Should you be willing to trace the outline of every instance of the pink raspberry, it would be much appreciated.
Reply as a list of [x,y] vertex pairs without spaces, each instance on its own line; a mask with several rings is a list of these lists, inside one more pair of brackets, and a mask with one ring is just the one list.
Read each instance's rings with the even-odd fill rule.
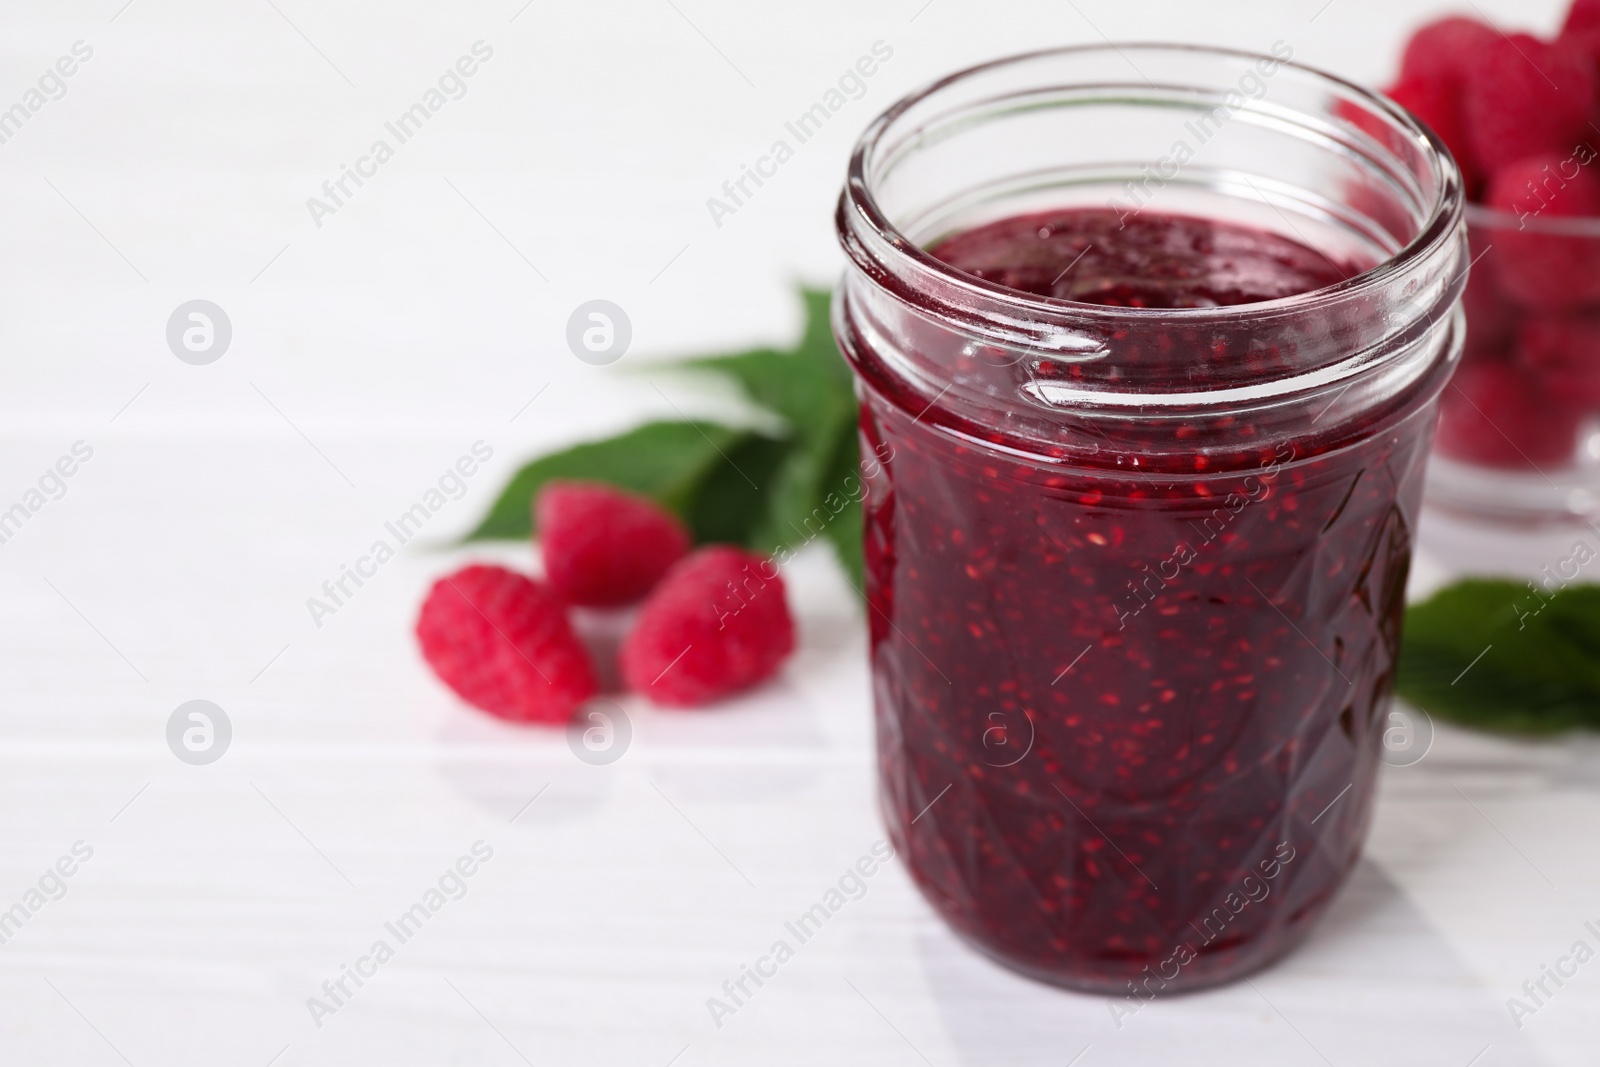
[[1549,395],[1529,373],[1508,363],[1481,362],[1460,366],[1442,397],[1437,445],[1441,453],[1472,463],[1505,468],[1522,468],[1561,465],[1572,458],[1582,411]]
[[577,707],[597,692],[595,673],[587,651],[571,629],[560,600],[551,591],[527,577],[498,566],[471,565],[441,579],[431,588],[419,615],[415,631],[424,657],[437,676],[462,699],[496,716],[510,721],[560,724],[569,721]]
[[1600,177],[1593,169],[1600,164],[1591,153],[1575,156],[1543,153],[1497,170],[1491,179],[1486,200],[1489,205],[1518,219],[1521,228],[1510,226],[1489,233],[1493,248],[1486,258],[1495,260],[1494,268],[1506,293],[1524,306],[1545,311],[1567,311],[1600,299],[1600,237],[1554,233],[1543,223],[1564,218],[1600,216]]
[[1562,27],[1560,37],[1566,38],[1600,32],[1600,0],[1573,0]]
[[1574,4],[1566,19],[1566,24],[1557,40],[1589,56],[1589,61],[1600,65],[1600,4],[1579,2]]
[[1498,31],[1479,20],[1462,17],[1448,17],[1424,25],[1412,35],[1403,53],[1399,78],[1389,95],[1428,124],[1443,139],[1462,170],[1470,194],[1481,185],[1482,174],[1474,161],[1461,108],[1465,83],[1474,73],[1487,46],[1501,37]]
[[1532,317],[1524,323],[1518,334],[1517,362],[1540,381],[1548,392],[1574,404],[1595,408],[1600,407],[1600,316],[1594,312],[1568,315]]
[[755,684],[773,674],[794,646],[794,627],[786,601],[784,584],[772,560],[729,546],[707,546],[684,559],[667,574],[645,605],[621,652],[622,671],[628,686],[667,706],[689,706],[705,704]]
[[1582,51],[1593,60],[1600,60],[1600,0],[1573,0],[1558,39]]
[[1454,85],[1443,81],[1417,77],[1402,80],[1388,91],[1388,95],[1423,121],[1442,139],[1462,171],[1465,186],[1470,195],[1481,185],[1481,176],[1473,165],[1468,149],[1468,139],[1460,108],[1458,90]]
[[1593,134],[1588,122],[1597,94],[1597,77],[1593,60],[1569,42],[1546,42],[1527,34],[1516,34],[1486,43],[1474,55],[1475,67],[1462,84],[1462,113],[1475,166],[1488,174],[1533,155],[1552,152],[1571,155],[1577,144]]
[[1499,39],[1501,33],[1486,23],[1469,17],[1456,16],[1439,19],[1424,25],[1412,34],[1403,52],[1399,80],[1404,81],[1418,80],[1443,84],[1458,91],[1464,79],[1472,74],[1476,66],[1478,52],[1486,45]]
[[602,483],[565,481],[547,483],[539,492],[535,507],[536,528],[550,587],[570,604],[608,608],[631,603],[645,596],[671,566],[686,554],[691,544],[689,534],[680,520],[649,500]]
[[1600,215],[1600,178],[1584,160],[1594,161],[1594,154],[1587,151],[1580,155],[1548,152],[1536,154],[1503,167],[1493,172],[1485,202],[1499,210],[1515,215],[1520,219],[1545,215],[1552,217],[1579,217]]

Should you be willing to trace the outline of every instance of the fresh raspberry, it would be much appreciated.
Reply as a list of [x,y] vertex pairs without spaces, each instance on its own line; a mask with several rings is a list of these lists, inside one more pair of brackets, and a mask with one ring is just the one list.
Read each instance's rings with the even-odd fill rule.
[[1559,35],[1564,38],[1600,33],[1600,0],[1573,0]]
[[1463,87],[1478,65],[1478,58],[1489,44],[1501,38],[1499,32],[1484,22],[1464,17],[1448,17],[1424,25],[1413,34],[1404,50],[1398,82],[1388,95],[1422,119],[1444,140],[1463,172],[1469,194],[1478,190],[1483,176],[1473,159],[1462,111]]
[[1545,311],[1567,311],[1600,299],[1600,238],[1555,232],[1539,223],[1562,218],[1600,216],[1600,176],[1595,173],[1597,162],[1592,151],[1576,155],[1540,154],[1495,171],[1488,188],[1487,204],[1519,219],[1517,227],[1508,226],[1492,233],[1494,267],[1504,291],[1524,306]]
[[1481,362],[1460,366],[1442,397],[1437,445],[1441,453],[1473,463],[1497,467],[1514,468],[1563,464],[1573,456],[1582,410],[1553,398],[1529,373],[1508,363]]
[[1600,314],[1588,313],[1557,316],[1539,316],[1528,319],[1519,331],[1516,358],[1519,364],[1538,379],[1548,392],[1570,403],[1592,408],[1600,407]]
[[586,650],[573,633],[560,600],[548,589],[527,577],[498,566],[472,565],[436,581],[424,603],[415,629],[423,655],[437,676],[464,700],[500,718],[513,721],[558,724],[569,721],[577,707],[597,692],[595,672]]
[[1423,121],[1443,140],[1463,173],[1464,182],[1469,194],[1475,192],[1481,184],[1481,177],[1472,161],[1466,129],[1462,118],[1458,90],[1454,85],[1443,81],[1420,78],[1401,79],[1387,94]]
[[1462,111],[1474,165],[1488,174],[1528,157],[1549,152],[1571,154],[1577,144],[1593,134],[1588,121],[1598,91],[1595,64],[1582,50],[1567,42],[1546,42],[1527,34],[1516,34],[1486,43],[1475,55],[1475,68],[1462,84]]
[[622,646],[621,661],[626,684],[664,705],[691,706],[707,703],[752,685],[772,675],[794,646],[794,628],[786,601],[784,584],[772,560],[729,546],[707,546],[681,561],[667,574],[643,608],[636,625]]
[[1595,160],[1592,152],[1586,151],[1579,156],[1568,153],[1541,153],[1518,161],[1493,172],[1485,201],[1494,208],[1515,215],[1520,219],[1548,215],[1554,217],[1579,217],[1600,215],[1600,176],[1579,160]]
[[1417,80],[1444,85],[1453,90],[1459,90],[1465,79],[1475,71],[1479,51],[1486,45],[1498,40],[1502,34],[1491,26],[1477,19],[1457,16],[1440,19],[1426,24],[1413,33],[1403,52],[1399,80],[1403,82]]
[[597,607],[612,607],[631,603],[645,596],[673,564],[687,554],[691,541],[685,526],[674,516],[647,499],[599,482],[548,482],[539,492],[535,506],[537,531],[549,584],[567,603]]
[[1580,52],[1588,58],[1592,64],[1600,65],[1600,30],[1596,30],[1561,36],[1562,43]]

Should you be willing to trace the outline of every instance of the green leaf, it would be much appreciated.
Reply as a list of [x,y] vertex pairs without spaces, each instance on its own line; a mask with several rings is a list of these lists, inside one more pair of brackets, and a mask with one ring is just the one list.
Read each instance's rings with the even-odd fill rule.
[[650,496],[684,517],[698,542],[737,542],[760,550],[797,549],[819,537],[831,543],[856,587],[861,585],[861,515],[847,478],[857,476],[856,405],[851,372],[834,343],[829,316],[831,297],[826,290],[802,290],[806,319],[800,340],[793,349],[761,348],[735,354],[689,360],[675,365],[679,370],[723,376],[734,381],[752,403],[778,417],[787,427],[781,439],[710,423],[656,422],[611,439],[583,444],[535,461],[519,471],[468,540],[527,537],[532,533],[531,502],[540,487],[553,477],[603,481]]
[[854,460],[840,468],[841,441],[849,439],[853,456],[856,406],[851,374],[835,344],[829,319],[830,293],[806,289],[802,294],[807,318],[798,346],[789,350],[763,348],[729,355],[690,360],[676,365],[683,370],[731,377],[751,402],[782,419],[789,428],[788,447],[756,482],[765,501],[764,518],[746,533],[747,544],[764,550],[795,549],[824,534],[839,550],[846,569],[858,576],[859,543],[859,509],[853,502],[847,515],[836,513],[840,500],[849,498],[843,480],[854,468]]
[[[860,497],[865,491],[860,465],[859,438],[853,419],[845,426],[837,444],[830,481],[849,501],[824,531],[838,559],[854,589],[864,595],[863,518]],[[852,485],[859,486],[853,494],[849,489]]]
[[787,459],[774,474],[766,520],[757,531],[758,544],[769,551],[784,545],[797,548],[820,533],[819,525],[832,525],[821,521],[828,512],[824,502],[831,492],[842,491],[832,469],[841,429],[847,425],[853,430],[853,408],[841,403],[841,397],[831,397],[827,408],[817,411],[806,431],[797,434]]
[[554,479],[576,479],[606,482],[650,497],[686,519],[693,514],[697,492],[720,467],[728,464],[723,454],[742,448],[756,434],[706,422],[652,422],[610,439],[582,444],[539,458],[519,470],[466,541],[528,538],[532,533],[531,501],[545,482]]
[[847,503],[824,530],[853,588],[864,593],[863,520],[859,497],[863,492],[853,375],[837,346],[831,323],[832,292],[806,289],[801,293],[806,306],[806,324],[799,350],[802,356],[820,365],[833,383],[840,406],[826,435],[831,456],[831,464],[820,494],[820,502],[829,507],[830,494],[842,494]]
[[[816,455],[826,460],[818,467],[814,487],[774,497],[775,514],[769,517],[769,524],[757,531],[756,547],[769,551],[797,551],[819,538],[830,544],[854,589],[863,590],[863,521],[860,500],[865,491],[859,460],[859,444],[853,416],[839,420],[829,449]],[[791,462],[779,475],[798,476],[796,472],[811,474],[810,466],[803,468]],[[774,494],[783,494],[782,487],[775,487]],[[802,511],[795,501],[803,501]]]
[[816,419],[837,405],[841,396],[849,392],[848,382],[841,383],[823,360],[800,353],[763,348],[737,354],[684,361],[676,366],[687,371],[722,375],[733,379],[753,403],[781,417],[794,433],[804,433],[815,428]]
[[767,487],[792,447],[789,441],[752,433],[728,450],[728,462],[713,465],[695,493],[685,517],[698,543],[729,543],[759,547],[755,532],[764,522],[768,508]]
[[835,344],[829,320],[829,295],[826,291],[805,290],[801,292],[806,306],[806,320],[799,345],[791,350],[760,348],[736,354],[687,360],[675,365],[680,369],[724,375],[736,381],[752,402],[782,417],[796,433],[804,434],[821,429],[817,423],[842,403],[851,403],[853,394],[850,372]]
[[1518,733],[1550,733],[1581,726],[1600,727],[1600,585],[1572,585],[1551,594],[1536,594],[1527,583],[1498,579],[1474,579],[1454,584],[1408,610],[1396,686],[1401,695],[1429,713],[1479,728]]
[[846,389],[853,389],[851,372],[838,350],[832,329],[831,314],[831,291],[804,289],[802,295],[806,310],[806,321],[798,352],[822,364],[833,378]]
[[808,365],[828,399],[818,403],[801,435],[801,444],[785,473],[786,479],[774,508],[774,526],[788,537],[799,527],[806,539],[821,534],[831,545],[854,588],[863,589],[861,494],[856,400],[852,374],[837,347],[830,322],[831,293],[806,289],[802,294],[806,307],[806,326],[794,357]]

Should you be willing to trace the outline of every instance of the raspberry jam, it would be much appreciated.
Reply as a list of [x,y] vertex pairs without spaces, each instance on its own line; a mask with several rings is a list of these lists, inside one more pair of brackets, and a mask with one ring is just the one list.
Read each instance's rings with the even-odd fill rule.
[[[893,110],[858,148],[839,223],[851,260],[835,315],[839,343],[857,374],[863,453],[883,458],[883,473],[865,480],[865,561],[881,795],[889,833],[914,879],[940,916],[979,950],[1022,972],[1059,984],[1142,999],[1244,975],[1290,949],[1326,907],[1358,859],[1370,818],[1400,632],[1409,561],[1439,393],[1461,350],[1456,307],[1466,264],[1454,170],[1419,131],[1420,170],[1437,182],[1435,215],[1390,213],[1393,247],[1195,195],[1170,212],[1063,192],[1064,206],[999,213],[913,238],[885,230],[905,187],[872,172],[874,147],[892,129]],[[1408,244],[1407,226],[1436,238]]]
[[1138,308],[1190,308],[1228,306],[1275,299],[1322,288],[1359,273],[1360,264],[1338,262],[1302,244],[1261,230],[1206,219],[1143,213],[1122,219],[1116,211],[1081,208],[1007,218],[946,239],[929,251],[940,260],[989,282],[1041,296],[1107,306]]

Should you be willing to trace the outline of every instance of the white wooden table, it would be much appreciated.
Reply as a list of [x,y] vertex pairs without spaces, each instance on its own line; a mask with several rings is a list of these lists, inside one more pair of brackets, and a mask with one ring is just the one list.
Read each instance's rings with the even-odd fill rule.
[[[1046,43],[1151,36],[1263,47],[1283,38],[1305,59],[1379,80],[1422,2],[1228,5],[950,1],[755,5],[706,0],[317,4],[301,0],[61,0],[0,10],[0,111],[20,101],[28,115],[0,146],[0,435],[0,512],[21,501],[78,441],[92,451],[0,546],[0,1063],[21,1065],[714,1064],[1591,1064],[1600,1008],[1600,963],[1587,965],[1517,1030],[1505,1002],[1600,922],[1600,747],[1588,739],[1524,746],[1442,728],[1423,763],[1387,772],[1367,861],[1306,948],[1247,985],[1156,1003],[1117,1026],[1105,1000],[1048,990],[998,969],[954,943],[893,862],[720,1028],[705,1005],[877,841],[862,620],[825,554],[802,558],[789,577],[802,643],[779,683],[709,712],[658,712],[624,698],[634,739],[613,765],[581,763],[560,734],[507,729],[459,706],[420,667],[408,631],[425,584],[466,554],[439,549],[472,524],[519,461],[558,444],[716,403],[572,358],[561,339],[572,308],[593,297],[617,301],[634,324],[628,363],[783,339],[798,326],[791,281],[828,282],[839,268],[828,212],[855,132],[902,91],[967,62]],[[719,227],[705,204],[880,39],[894,50],[865,90]],[[495,456],[405,550],[316,626],[305,606],[478,440]],[[233,736],[220,760],[191,766],[167,747],[168,718],[196,698],[223,708]],[[168,316],[196,298],[223,308],[233,337],[214,363],[183,363],[167,345]],[[412,137],[385,133],[481,40],[492,52]],[[1460,563],[1463,540],[1432,528],[1418,581],[1434,583]],[[329,212],[307,208],[347,166],[371,172]],[[27,92],[81,40],[93,54],[41,91],[34,111]],[[1543,547],[1468,546],[1531,572]],[[387,928],[420,902],[403,941]],[[469,553],[527,563],[524,548]],[[386,136],[394,158],[360,162]]]

